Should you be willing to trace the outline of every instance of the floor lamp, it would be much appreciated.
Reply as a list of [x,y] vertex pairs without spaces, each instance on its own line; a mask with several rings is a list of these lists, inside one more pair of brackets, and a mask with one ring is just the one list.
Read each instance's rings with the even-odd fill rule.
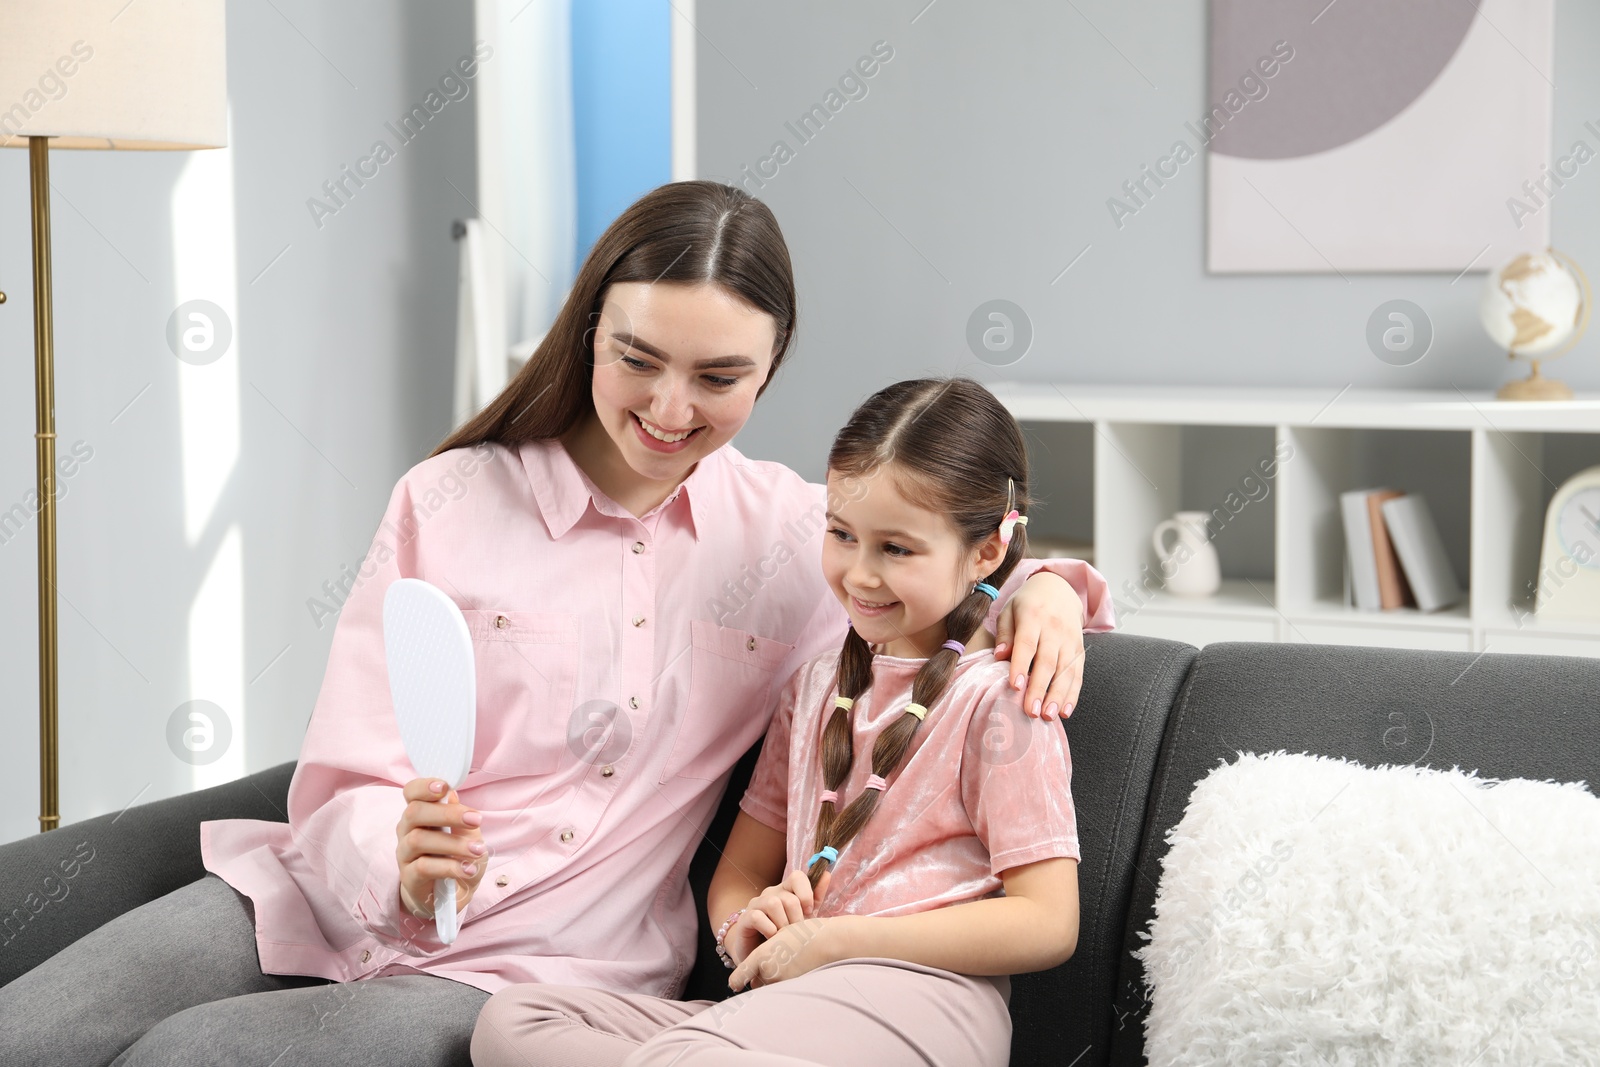
[[57,655],[54,367],[51,274],[49,149],[176,150],[221,147],[227,143],[224,0],[0,0],[0,143],[0,147],[26,147],[29,154],[36,397],[36,472],[38,501],[38,562],[41,833],[59,824],[58,671]]

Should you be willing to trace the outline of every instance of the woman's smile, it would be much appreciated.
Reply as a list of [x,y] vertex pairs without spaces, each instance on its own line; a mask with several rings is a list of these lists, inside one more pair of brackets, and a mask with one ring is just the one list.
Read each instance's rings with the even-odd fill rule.
[[647,447],[655,451],[665,453],[675,453],[689,447],[704,427],[701,426],[682,431],[670,432],[645,419],[636,412],[630,412],[638,438]]

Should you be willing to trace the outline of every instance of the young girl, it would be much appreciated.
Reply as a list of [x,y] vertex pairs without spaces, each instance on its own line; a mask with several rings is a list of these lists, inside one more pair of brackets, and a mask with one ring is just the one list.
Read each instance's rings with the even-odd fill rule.
[[982,385],[959,379],[902,382],[868,399],[838,436],[829,457],[830,510],[821,570],[853,623],[842,647],[810,660],[788,681],[708,896],[732,990],[759,987],[723,1002],[679,1002],[577,987],[517,984],[490,998],[473,1034],[473,1060],[478,1065],[898,1064],[1004,1065],[1010,1056],[1009,974],[1053,967],[1070,957],[1076,946],[1078,845],[1066,737],[1058,724],[1025,715],[981,623],[1001,583],[1024,555],[1028,500],[1025,450],[1016,422]]

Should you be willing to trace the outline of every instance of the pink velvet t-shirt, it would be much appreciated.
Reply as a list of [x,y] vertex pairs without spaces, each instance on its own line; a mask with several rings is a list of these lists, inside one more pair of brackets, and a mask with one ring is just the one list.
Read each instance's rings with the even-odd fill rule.
[[[595,487],[556,440],[452,450],[420,462],[401,478],[338,618],[326,672],[287,796],[286,822],[221,819],[200,826],[204,866],[252,899],[260,964],[266,973],[316,975],[344,981],[419,970],[492,992],[518,982],[553,982],[672,997],[680,992],[696,953],[697,911],[685,873],[738,759],[766,731],[775,687],[805,661],[842,641],[849,619],[820,574],[825,490],[779,464],[748,459],[728,444],[709,454],[659,506],[637,517]],[[449,947],[399,906],[396,837],[404,783],[415,777],[395,725],[384,650],[381,607],[387,587],[401,576],[429,580],[455,600],[467,620],[476,656],[478,713],[471,769],[457,790],[463,803],[482,812],[487,870]],[[1085,632],[1114,625],[1106,582],[1082,560],[1029,561],[1002,588],[1002,602],[1043,564],[1072,583],[1085,603]]]
[[[1061,723],[1024,715],[1018,694],[1008,687],[1009,666],[986,650],[962,655],[942,696],[932,705],[866,825],[841,851],[815,915],[823,917],[842,914],[888,916],[917,913],[1001,893],[1000,873],[1010,868],[1055,857],[1080,858],[1066,733]],[[803,868],[816,850],[816,825],[824,786],[820,742],[833,709],[839,649],[809,661],[787,683],[740,809],[787,836],[787,871]],[[873,685],[855,701],[852,711],[855,760],[836,801],[840,810],[859,796],[871,772],[872,743],[910,702],[913,679],[926,660],[879,655],[873,657]]]

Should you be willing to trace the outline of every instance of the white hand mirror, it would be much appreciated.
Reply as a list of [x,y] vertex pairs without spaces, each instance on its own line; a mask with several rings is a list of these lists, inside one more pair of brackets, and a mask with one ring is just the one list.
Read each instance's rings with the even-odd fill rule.
[[[418,777],[436,777],[457,788],[470,770],[474,743],[476,706],[475,665],[470,633],[460,609],[442,590],[420,579],[403,578],[391,583],[384,598],[383,631],[392,701],[404,746]],[[433,900],[438,938],[447,945],[454,942],[459,928],[456,901],[457,881],[449,877],[436,881]]]

